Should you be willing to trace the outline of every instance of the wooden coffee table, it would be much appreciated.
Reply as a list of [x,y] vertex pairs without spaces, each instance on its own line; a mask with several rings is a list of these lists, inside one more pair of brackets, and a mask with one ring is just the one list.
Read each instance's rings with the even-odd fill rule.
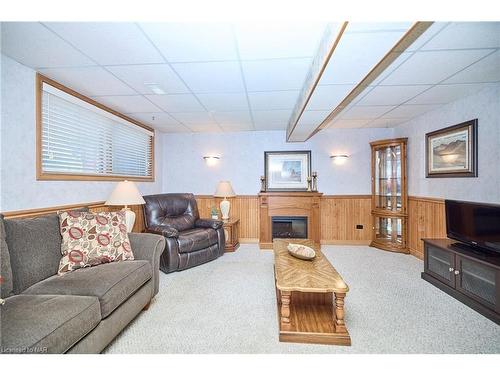
[[[289,239],[291,240],[273,240],[273,246],[275,261],[275,279],[280,330],[279,340],[285,342],[315,343],[322,344],[351,345],[351,340],[344,321],[344,300],[349,288],[335,269],[320,251],[320,246],[309,240]],[[288,243],[299,243],[313,248],[316,252],[315,260],[309,261],[295,258],[288,253],[287,247]]]

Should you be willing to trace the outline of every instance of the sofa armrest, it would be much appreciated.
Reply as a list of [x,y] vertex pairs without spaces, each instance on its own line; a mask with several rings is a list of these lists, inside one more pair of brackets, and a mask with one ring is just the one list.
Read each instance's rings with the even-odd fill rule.
[[205,219],[197,219],[195,223],[195,227],[200,228],[210,228],[216,230],[223,227],[223,222],[219,220]]
[[153,274],[154,291],[152,297],[158,293],[159,287],[159,275],[160,257],[165,248],[165,238],[159,235],[146,233],[128,233],[129,238],[134,256],[134,259],[139,260],[147,260],[151,263]]
[[177,238],[179,234],[178,230],[173,227],[169,225],[155,225],[157,226],[153,226],[146,228],[147,232],[156,234],[161,235],[167,238]]

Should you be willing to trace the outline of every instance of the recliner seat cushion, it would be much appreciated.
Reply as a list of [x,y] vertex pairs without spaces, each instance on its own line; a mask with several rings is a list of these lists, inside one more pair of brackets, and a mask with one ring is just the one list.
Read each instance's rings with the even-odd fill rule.
[[206,228],[197,228],[184,231],[179,233],[178,239],[179,249],[179,253],[188,253],[203,249],[204,249],[218,243],[217,233],[215,230]]
[[102,318],[106,318],[109,315],[129,297],[143,285],[152,278],[152,268],[150,262],[143,260],[138,260],[134,261],[126,261],[109,263],[87,268],[78,269],[72,272],[66,273],[61,276],[55,275],[32,286],[23,292],[23,294],[44,295],[68,295],[91,296],[97,297],[99,300]]
[[64,353],[96,327],[101,321],[99,301],[96,297],[77,296],[35,295],[16,295],[6,299],[1,311],[2,340],[1,345],[4,353]]

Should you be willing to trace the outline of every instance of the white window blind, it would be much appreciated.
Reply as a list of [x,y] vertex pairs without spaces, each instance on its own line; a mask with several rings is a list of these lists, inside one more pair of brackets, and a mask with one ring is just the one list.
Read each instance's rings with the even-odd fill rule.
[[44,82],[42,89],[41,164],[43,173],[48,174],[92,175],[103,176],[119,176],[145,178],[151,178],[153,171],[153,140],[154,133],[54,87]]

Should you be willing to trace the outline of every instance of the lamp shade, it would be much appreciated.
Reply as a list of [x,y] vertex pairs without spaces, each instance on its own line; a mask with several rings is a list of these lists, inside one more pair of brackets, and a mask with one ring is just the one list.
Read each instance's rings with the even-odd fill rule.
[[108,205],[113,205],[117,206],[122,205],[138,205],[146,203],[136,186],[134,182],[125,180],[126,181],[119,182],[114,189],[105,204]]
[[221,197],[225,198],[229,197],[233,197],[236,195],[229,181],[220,181],[217,186],[216,192],[214,194],[215,197]]

